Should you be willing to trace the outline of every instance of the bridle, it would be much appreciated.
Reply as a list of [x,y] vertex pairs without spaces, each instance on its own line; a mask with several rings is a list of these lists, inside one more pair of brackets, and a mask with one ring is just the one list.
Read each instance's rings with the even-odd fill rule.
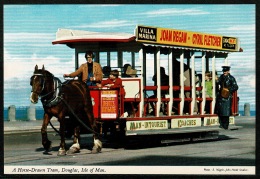
[[31,92],[37,94],[39,96],[41,96],[41,94],[45,86],[45,79],[46,78],[41,78],[41,84],[40,84],[42,87],[40,92],[39,93],[33,89],[32,79],[36,77],[34,76],[43,76],[44,77],[44,75],[39,73],[34,74],[31,78],[30,84],[32,87],[32,88]]
[[[42,81],[40,82],[42,87],[40,92],[33,90],[30,92],[37,94],[41,99],[43,105],[46,106],[50,107],[56,105],[60,102],[60,88],[62,85],[66,85],[67,84],[62,84],[60,80],[52,75],[52,74],[45,76],[47,75],[41,74],[35,74],[31,77],[31,81],[34,76],[42,76],[47,78],[48,77],[52,77],[53,83],[53,89],[46,93],[47,94],[42,94],[42,93],[44,89],[46,80],[45,79],[45,78],[40,80]],[[52,96],[51,97],[47,99],[42,99],[45,97],[49,95],[52,94]],[[31,82],[32,84],[32,81]]]

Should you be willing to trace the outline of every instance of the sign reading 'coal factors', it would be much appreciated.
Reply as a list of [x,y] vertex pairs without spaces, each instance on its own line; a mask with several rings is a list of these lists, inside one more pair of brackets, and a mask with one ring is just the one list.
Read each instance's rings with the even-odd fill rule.
[[155,42],[157,38],[156,36],[157,34],[157,28],[153,28],[149,27],[138,26],[137,33],[137,38],[138,40],[153,41]]

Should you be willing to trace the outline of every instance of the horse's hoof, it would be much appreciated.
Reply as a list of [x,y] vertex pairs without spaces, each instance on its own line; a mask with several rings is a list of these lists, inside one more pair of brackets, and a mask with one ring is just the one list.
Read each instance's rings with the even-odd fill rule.
[[70,154],[79,153],[80,151],[80,149],[76,148],[70,148],[66,153],[66,154]]
[[66,151],[64,150],[59,150],[57,156],[65,156],[66,155]]
[[92,149],[91,153],[94,154],[101,153],[101,148],[99,147],[94,146]]
[[49,141],[44,145],[43,145],[45,150],[47,151],[51,151],[52,147],[52,143],[53,142]]

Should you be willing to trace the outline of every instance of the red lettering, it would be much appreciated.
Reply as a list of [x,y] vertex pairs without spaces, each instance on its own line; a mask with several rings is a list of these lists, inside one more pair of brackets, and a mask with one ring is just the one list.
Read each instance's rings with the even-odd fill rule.
[[211,46],[220,46],[220,41],[221,41],[220,37],[208,35],[205,35],[204,38],[204,45]]
[[172,41],[172,31],[170,30],[163,30],[162,29],[161,34],[160,40],[163,41]]
[[202,42],[203,36],[200,34],[193,34],[192,39],[192,44],[195,45],[203,45],[203,40]]

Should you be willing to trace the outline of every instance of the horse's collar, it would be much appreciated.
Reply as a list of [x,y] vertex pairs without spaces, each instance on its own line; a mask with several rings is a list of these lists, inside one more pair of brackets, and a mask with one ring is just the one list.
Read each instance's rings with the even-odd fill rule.
[[58,104],[60,101],[59,94],[60,92],[61,82],[58,78],[54,77],[53,79],[54,87],[54,91],[53,91],[54,93],[52,98],[48,100],[47,99],[43,100],[42,98],[42,103],[44,106],[51,107]]

